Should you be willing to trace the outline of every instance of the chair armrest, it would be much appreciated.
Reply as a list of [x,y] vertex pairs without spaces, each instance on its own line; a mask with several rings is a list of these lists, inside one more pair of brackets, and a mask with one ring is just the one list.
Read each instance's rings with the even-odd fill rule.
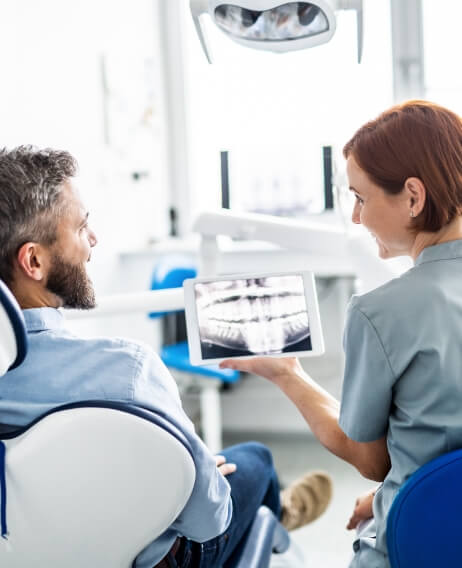
[[250,528],[246,543],[242,555],[236,568],[265,568],[269,566],[272,552],[274,551],[280,553],[284,552],[288,549],[290,541],[289,536],[286,530],[279,522],[271,510],[265,506],[261,506],[257,512],[256,516]]

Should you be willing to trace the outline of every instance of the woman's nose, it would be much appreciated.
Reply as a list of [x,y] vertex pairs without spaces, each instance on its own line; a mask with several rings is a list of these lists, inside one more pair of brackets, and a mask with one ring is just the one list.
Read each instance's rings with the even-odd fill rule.
[[361,224],[360,217],[359,206],[358,202],[356,202],[353,208],[352,215],[352,222],[356,224]]

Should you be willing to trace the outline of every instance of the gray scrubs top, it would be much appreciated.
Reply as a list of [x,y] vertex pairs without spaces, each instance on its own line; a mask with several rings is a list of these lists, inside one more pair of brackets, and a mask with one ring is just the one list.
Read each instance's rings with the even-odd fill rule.
[[398,489],[415,470],[432,459],[449,451],[462,447],[462,239],[425,248],[415,261],[415,266],[401,276],[366,294],[353,297],[349,304],[344,339],[346,363],[339,425],[349,437],[360,442],[370,442],[387,435],[387,442],[392,468],[374,498],[374,520],[360,535],[354,546],[356,552],[350,568],[389,568],[386,543],[386,521],[388,512]]

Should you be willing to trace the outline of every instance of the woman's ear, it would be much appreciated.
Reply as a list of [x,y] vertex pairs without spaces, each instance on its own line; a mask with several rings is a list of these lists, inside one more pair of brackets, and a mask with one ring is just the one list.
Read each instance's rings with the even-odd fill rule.
[[423,183],[419,178],[415,177],[411,177],[406,179],[404,186],[404,188],[407,193],[409,205],[409,211],[411,217],[415,217],[419,215],[422,211],[424,207],[426,199],[426,191],[425,187]]
[[18,268],[22,271],[24,275],[36,281],[42,281],[46,276],[49,263],[48,254],[45,248],[40,244],[33,242],[27,242],[22,245],[19,250],[16,257]]

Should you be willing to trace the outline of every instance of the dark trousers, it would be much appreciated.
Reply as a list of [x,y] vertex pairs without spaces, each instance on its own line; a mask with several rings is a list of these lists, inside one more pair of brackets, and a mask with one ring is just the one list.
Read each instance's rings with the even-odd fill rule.
[[182,544],[180,552],[172,563],[172,568],[234,568],[239,560],[242,553],[251,524],[259,507],[264,504],[271,509],[279,519],[281,511],[279,496],[279,486],[270,451],[264,445],[254,442],[250,442],[229,447],[221,452],[226,458],[227,462],[236,463],[237,471],[227,476],[231,489],[231,493],[233,504],[233,513],[231,523],[224,533],[206,542],[201,544],[186,540]]

